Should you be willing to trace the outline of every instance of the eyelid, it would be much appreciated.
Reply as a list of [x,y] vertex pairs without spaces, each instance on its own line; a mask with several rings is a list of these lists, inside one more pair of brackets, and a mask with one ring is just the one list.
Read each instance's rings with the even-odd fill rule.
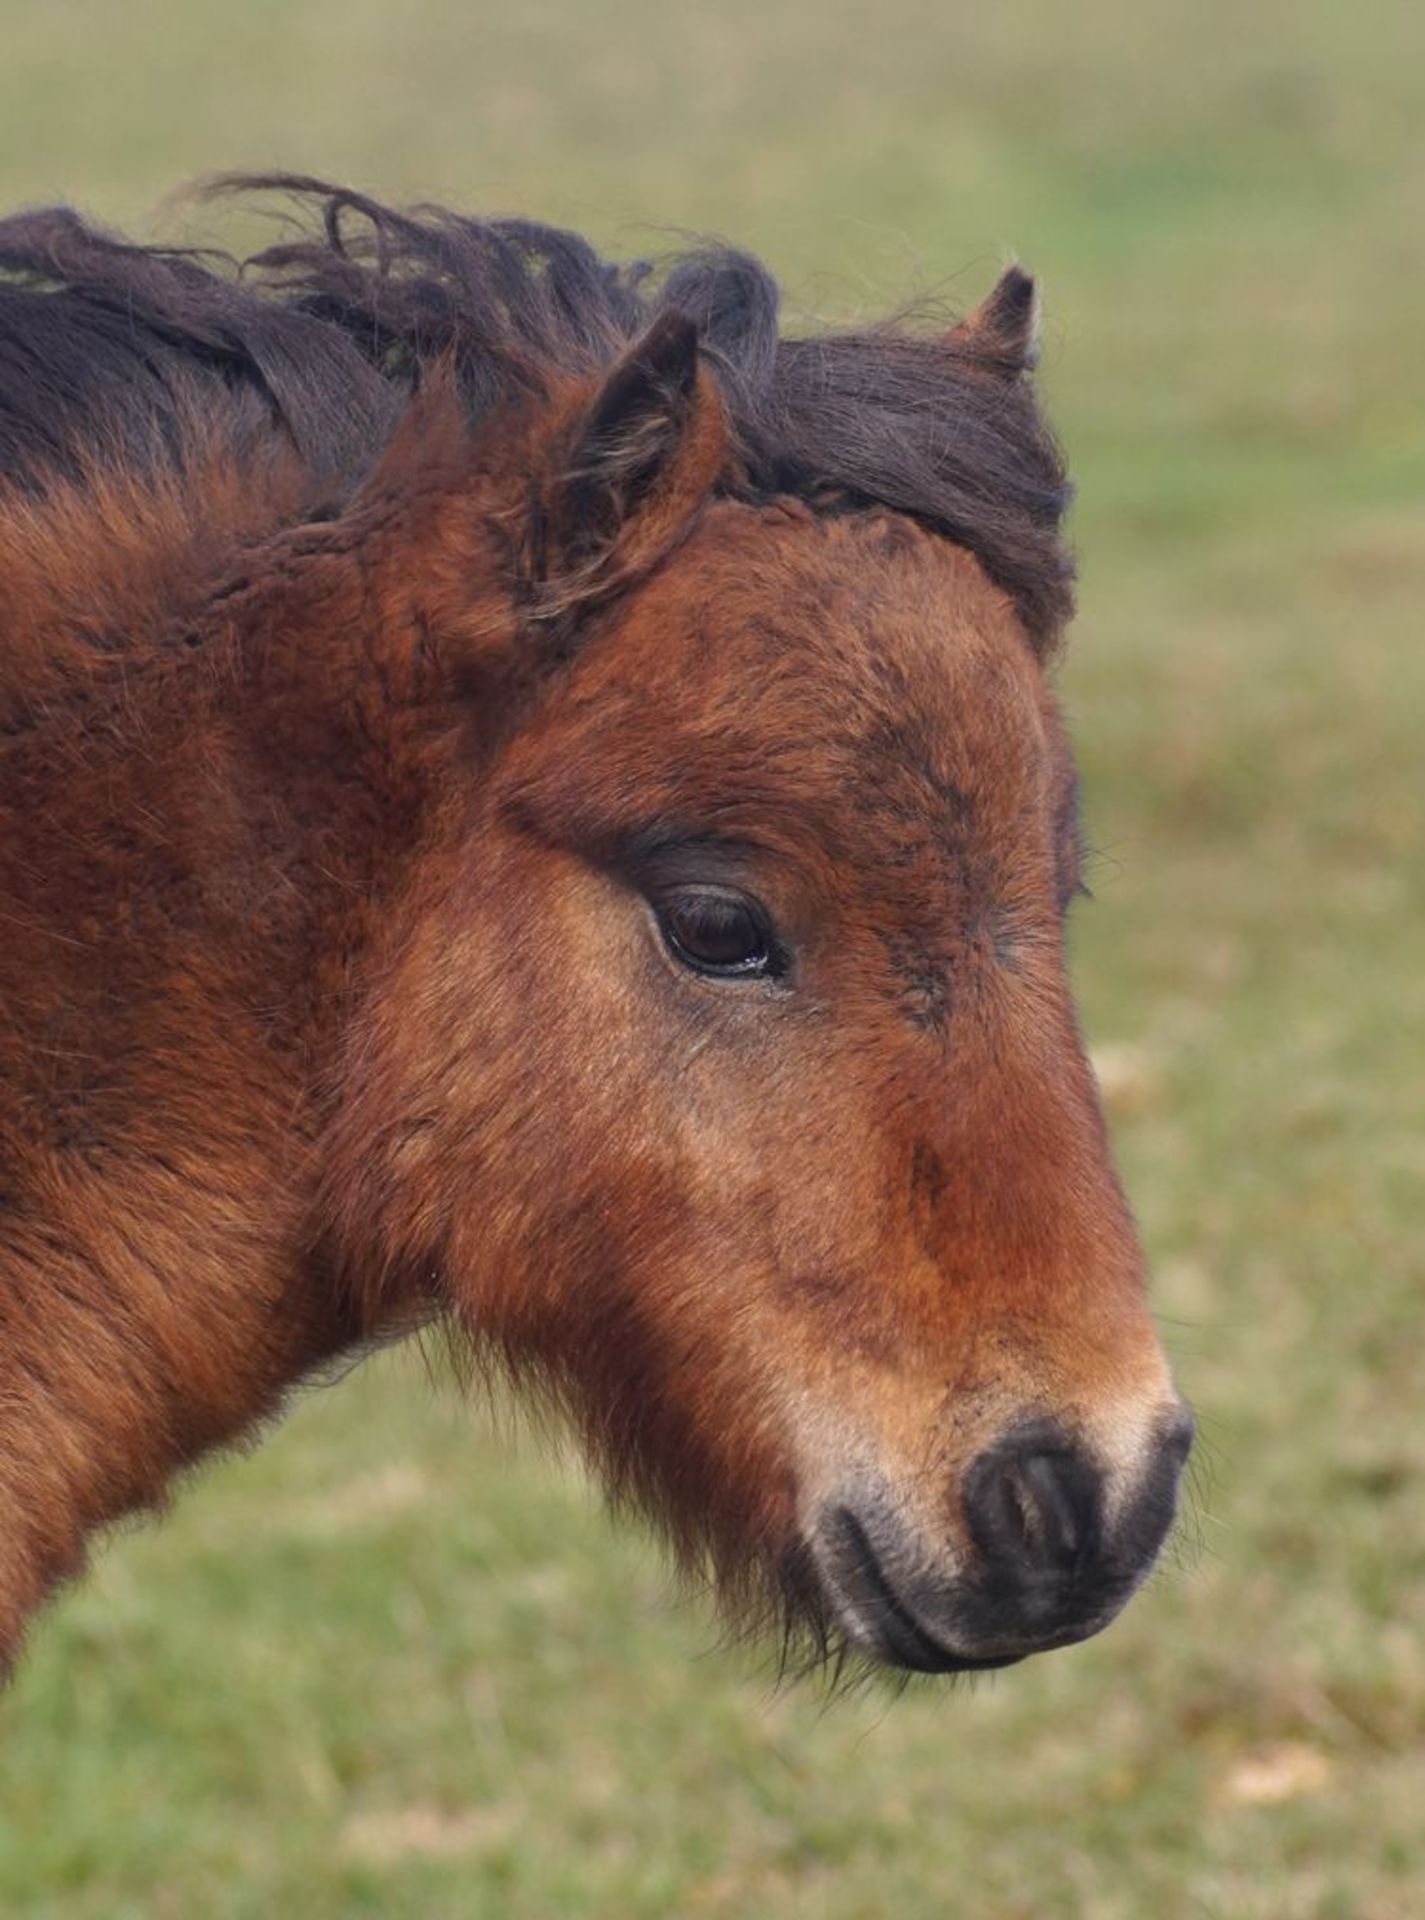
[[774,960],[774,969],[758,977],[764,985],[788,986],[796,972],[795,950],[781,916],[767,902],[762,886],[772,850],[749,834],[731,834],[695,827],[673,818],[653,819],[623,832],[606,859],[607,868],[644,898],[657,922],[661,904],[678,891],[704,891],[734,896],[756,914]]
[[748,880],[749,856],[753,850],[746,841],[734,841],[715,836],[649,831],[630,836],[620,846],[617,864],[645,891],[659,885],[700,885],[732,891],[744,891],[756,899]]

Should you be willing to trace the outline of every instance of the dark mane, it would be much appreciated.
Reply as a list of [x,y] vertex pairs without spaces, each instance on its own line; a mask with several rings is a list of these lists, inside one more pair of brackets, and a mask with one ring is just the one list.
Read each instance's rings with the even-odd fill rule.
[[320,481],[342,491],[367,471],[428,366],[452,360],[474,425],[512,396],[539,393],[551,376],[594,374],[661,312],[677,309],[698,321],[755,489],[828,504],[880,504],[914,517],[968,548],[1013,600],[1036,643],[1047,646],[1071,610],[1071,565],[1059,538],[1068,492],[1061,458],[1025,379],[993,378],[974,353],[948,338],[893,325],[793,339],[778,337],[778,287],[756,258],[726,247],[698,248],[662,264],[608,264],[577,234],[526,221],[472,219],[432,206],[402,214],[352,191],[285,174],[222,183],[287,196],[296,208],[293,235],[238,264],[224,255],[128,245],[60,207],[0,220],[0,477],[31,489],[109,458],[129,464],[180,460],[194,421],[213,420],[241,447],[283,436]]

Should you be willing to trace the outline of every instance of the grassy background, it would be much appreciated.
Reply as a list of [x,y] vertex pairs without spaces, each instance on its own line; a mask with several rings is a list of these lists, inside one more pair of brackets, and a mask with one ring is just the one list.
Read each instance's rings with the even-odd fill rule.
[[799,311],[846,315],[931,287],[968,302],[1012,249],[1042,272],[1050,299],[1046,379],[1079,479],[1084,608],[1065,682],[1087,773],[1098,901],[1077,920],[1078,973],[1129,1183],[1156,1262],[1158,1304],[1211,1455],[1195,1540],[1104,1639],[974,1688],[837,1702],[770,1693],[694,1611],[670,1609],[656,1556],[608,1528],[588,1490],[394,1357],[307,1401],[262,1452],[206,1472],[165,1527],[123,1537],[45,1623],[0,1714],[0,1912],[47,1920],[260,1916],[932,1916],[1402,1920],[1425,1913],[1425,1366],[1421,1353],[1425,1047],[1425,643],[1425,13],[1407,1],[1027,1],[960,9],[938,0],[719,0],[719,5],[218,0],[0,0],[0,186],[5,204],[61,195],[130,222],[191,172],[239,164],[307,166],[384,190],[566,219],[615,244],[651,224],[717,228],[767,254]]

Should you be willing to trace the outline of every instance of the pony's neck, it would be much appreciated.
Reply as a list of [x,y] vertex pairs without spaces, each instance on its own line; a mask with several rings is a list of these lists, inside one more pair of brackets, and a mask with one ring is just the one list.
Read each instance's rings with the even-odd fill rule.
[[28,1227],[24,1214],[4,1251],[0,1300],[0,1674],[14,1655],[26,1618],[54,1585],[81,1569],[88,1535],[127,1511],[160,1503],[174,1474],[203,1454],[233,1441],[277,1410],[288,1387],[348,1342],[341,1314],[317,1297],[301,1259],[301,1198],[258,1137],[244,1141],[245,1114],[217,1148],[171,1138],[162,1123],[152,1146],[134,1145],[110,1174],[57,1173],[47,1218]]
[[[86,1535],[129,1509],[159,1501],[176,1470],[270,1415],[294,1380],[375,1328],[360,1325],[324,1268],[312,1215],[320,1137],[347,1021],[365,989],[364,961],[422,838],[454,732],[439,651],[411,582],[425,576],[414,532],[387,517],[374,532],[320,526],[269,541],[204,605],[174,617],[172,540],[193,530],[157,517],[134,547],[100,655],[63,582],[14,590],[12,628],[31,646],[35,696],[15,677],[0,802],[0,1238],[0,1668],[37,1600],[81,1563]],[[143,578],[165,588],[144,606]],[[71,536],[83,517],[68,503]]]

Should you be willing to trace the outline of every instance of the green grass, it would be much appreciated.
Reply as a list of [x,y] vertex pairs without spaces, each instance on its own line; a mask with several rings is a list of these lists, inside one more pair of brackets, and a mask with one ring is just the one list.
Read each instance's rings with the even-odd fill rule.
[[0,4],[0,183],[6,203],[61,194],[128,221],[195,170],[272,162],[576,222],[608,242],[644,225],[717,228],[762,250],[788,281],[792,309],[844,315],[934,287],[968,301],[1016,249],[1048,283],[1047,381],[1079,481],[1084,610],[1063,679],[1086,766],[1098,898],[1076,926],[1078,975],[1170,1343],[1207,1437],[1197,1520],[1172,1563],[1105,1638],[978,1687],[836,1701],[770,1690],[696,1610],[671,1608],[657,1556],[609,1527],[587,1489],[394,1357],[307,1401],[263,1450],[205,1473],[163,1527],[122,1536],[44,1623],[0,1715],[0,1913],[36,1920],[235,1920],[239,1916],[790,1916],[1406,1920],[1425,1911],[1425,1468],[1421,1302],[1425,1215],[1425,641],[1425,14],[1405,1],[951,6],[929,0],[726,0],[716,7],[432,2]]

